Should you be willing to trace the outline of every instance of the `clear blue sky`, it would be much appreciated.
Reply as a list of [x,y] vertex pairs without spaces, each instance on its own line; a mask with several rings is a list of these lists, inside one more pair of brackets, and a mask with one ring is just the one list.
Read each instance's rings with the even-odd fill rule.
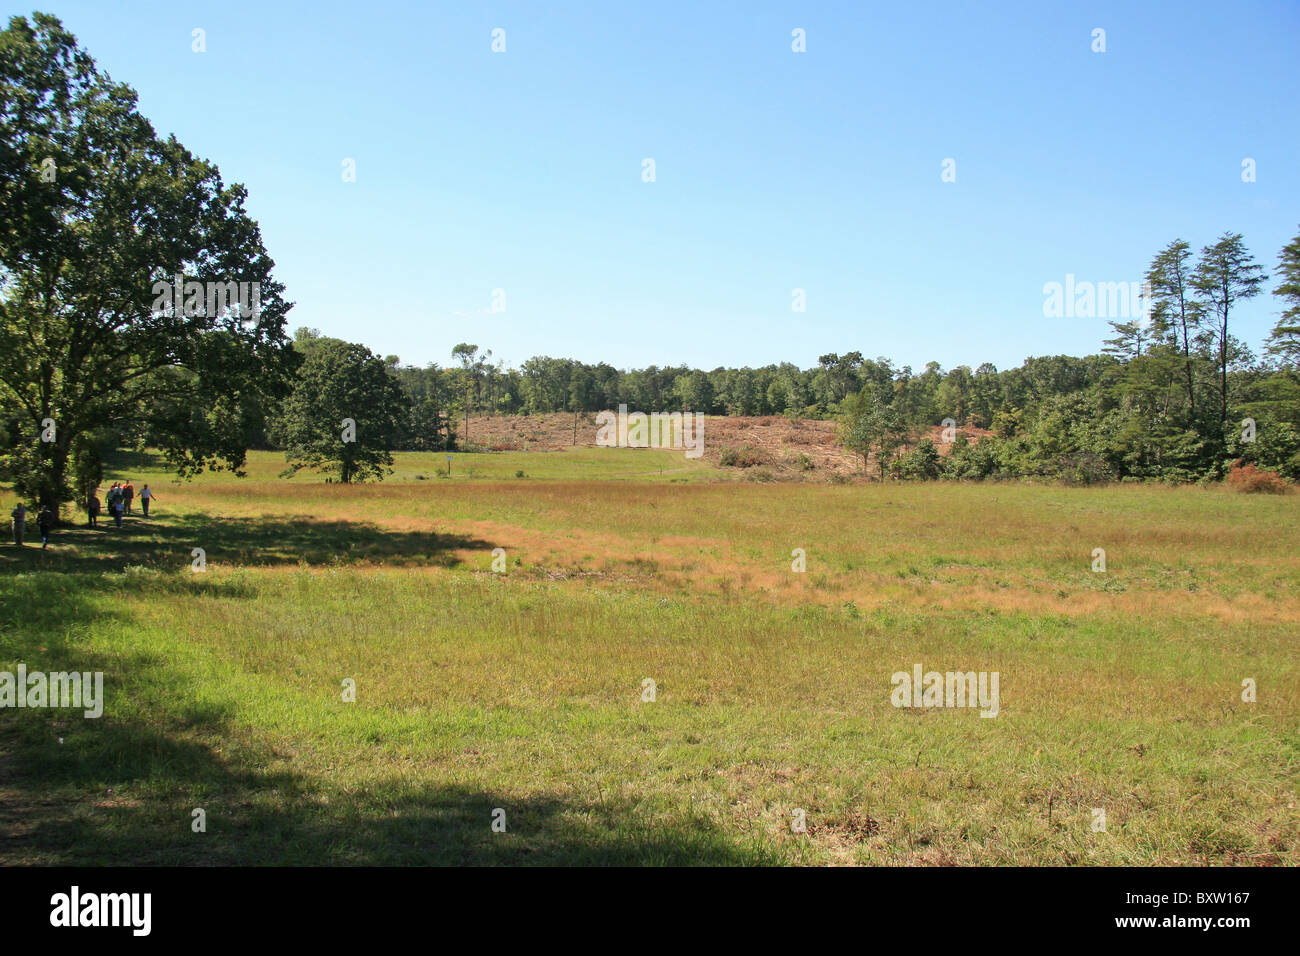
[[[452,345],[469,340],[514,365],[537,353],[622,366],[814,364],[821,353],[857,350],[904,364],[1019,364],[1027,355],[1096,352],[1109,331],[1103,319],[1043,319],[1044,282],[1138,280],[1157,249],[1178,236],[1199,247],[1236,230],[1272,274],[1278,250],[1300,229],[1299,2],[941,3],[509,3],[48,0],[37,8],[56,14],[113,77],[135,87],[145,116],[250,189],[250,206],[295,307],[290,319],[415,364],[449,363]],[[1243,308],[1237,332],[1257,349],[1280,308],[1270,295]],[[806,30],[807,53],[791,52],[792,29]],[[956,159],[956,183],[940,182],[943,159]],[[1091,52],[1093,28],[1106,29],[1106,53]],[[191,52],[193,28],[205,29],[207,53]],[[489,312],[494,288],[506,290],[506,312]],[[506,30],[506,53],[491,52],[492,29]],[[806,289],[807,312],[791,311],[793,288]],[[642,159],[655,159],[657,182],[641,182]],[[1241,161],[1256,160],[1257,182],[1241,182]],[[356,183],[342,182],[343,159],[356,159]],[[3,2],[6,17],[34,8]]]

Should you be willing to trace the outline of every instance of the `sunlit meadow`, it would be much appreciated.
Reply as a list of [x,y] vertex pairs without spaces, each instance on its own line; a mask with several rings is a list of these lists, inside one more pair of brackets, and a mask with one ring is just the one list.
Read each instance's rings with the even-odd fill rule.
[[[719,468],[667,451],[588,448],[562,452],[400,455],[389,481],[347,487],[307,473],[282,479],[283,456],[254,452],[245,478],[219,474],[177,483],[150,456],[119,457],[108,477],[153,485],[155,515],[89,531],[81,520],[55,534],[50,549],[0,547],[0,669],[103,670],[107,699],[102,719],[54,709],[0,712],[0,863],[436,863],[1295,864],[1299,862],[1300,498],[1236,495],[1224,489],[950,484],[766,484],[727,480]],[[1000,713],[990,719],[971,708],[901,708],[891,705],[891,674],[925,670],[1000,673]],[[191,829],[196,807],[206,811],[206,833]]]

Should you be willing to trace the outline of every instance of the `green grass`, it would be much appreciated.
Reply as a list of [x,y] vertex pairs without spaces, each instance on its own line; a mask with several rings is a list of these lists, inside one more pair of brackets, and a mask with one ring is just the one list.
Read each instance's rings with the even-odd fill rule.
[[[686,459],[682,453],[659,449],[595,448],[577,446],[562,451],[449,452],[395,452],[392,474],[384,480],[391,482],[426,481],[517,480],[517,472],[523,470],[526,479],[559,481],[574,480],[631,480],[651,482],[715,480],[723,476],[701,459]],[[130,477],[138,490],[145,480],[157,486],[174,480],[158,454],[122,452],[111,457],[108,481]],[[314,484],[323,481],[319,473],[307,469],[280,479],[287,467],[283,454],[252,451],[244,471],[250,480],[287,480],[299,484]],[[448,476],[448,455],[452,459]]]
[[[246,480],[219,475],[177,485],[139,460],[116,463],[162,495],[157,518],[114,530],[63,529],[49,552],[0,547],[0,670],[103,670],[108,703],[99,721],[61,710],[0,710],[0,863],[462,863],[1297,864],[1300,548],[1296,501],[1194,489],[934,485],[830,486],[709,483],[710,469],[690,462],[686,486],[635,472],[653,451],[590,450],[458,457],[485,459],[483,479],[416,480],[432,456],[401,456],[394,480],[365,488],[276,480],[280,456],[254,454]],[[894,709],[889,676],[917,662],[932,670],[998,670],[1002,713],[989,720],[970,709]],[[1107,548],[1108,572],[1090,572],[1092,547]],[[491,573],[492,548],[506,548],[508,574]],[[793,547],[807,550],[808,573],[789,570]],[[208,572],[190,571],[192,547],[206,549]],[[1244,677],[1258,681],[1258,702],[1240,700]],[[208,832],[191,832],[193,808],[206,809]],[[793,810],[806,811],[808,833],[790,832]],[[1107,832],[1092,832],[1092,808],[1106,809]],[[493,809],[506,811],[507,833],[491,832]],[[644,679],[655,680],[657,700],[641,701]],[[356,703],[341,700],[346,678],[356,682]]]

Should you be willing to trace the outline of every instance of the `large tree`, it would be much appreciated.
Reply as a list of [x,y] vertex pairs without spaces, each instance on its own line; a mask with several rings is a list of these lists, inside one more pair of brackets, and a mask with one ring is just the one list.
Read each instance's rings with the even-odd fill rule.
[[[283,326],[288,309],[256,224],[244,211],[245,188],[224,184],[217,167],[193,156],[171,136],[163,140],[137,111],[135,91],[99,72],[91,58],[52,15],[34,14],[31,20],[15,16],[0,36],[0,397],[21,412],[21,436],[9,466],[19,490],[52,507],[86,492],[70,485],[70,474],[93,474],[94,430],[122,423],[157,440],[171,465],[183,475],[214,467],[239,470],[266,401],[286,392],[293,356]],[[224,293],[239,281],[256,292],[234,305]],[[184,302],[160,294],[158,283],[174,283],[180,277]],[[223,292],[214,299],[204,293],[215,286]]]
[[389,451],[399,444],[410,416],[410,403],[387,363],[363,346],[325,337],[313,340],[292,393],[286,401],[275,433],[285,446],[291,472],[313,467],[346,483],[374,478],[380,480],[390,471],[393,460]]
[[1279,270],[1282,282],[1273,290],[1273,294],[1284,299],[1287,305],[1270,334],[1267,346],[1269,353],[1280,359],[1282,363],[1300,371],[1300,235],[1298,235],[1279,253]]
[[1196,291],[1210,323],[1218,356],[1220,403],[1220,424],[1226,423],[1228,410],[1228,370],[1232,349],[1230,334],[1230,317],[1237,303],[1258,295],[1267,277],[1246,248],[1240,234],[1225,233],[1215,244],[1204,248],[1191,280],[1191,285]]
[[1182,358],[1184,383],[1190,416],[1195,417],[1195,398],[1193,342],[1201,322],[1202,312],[1199,302],[1193,297],[1190,244],[1182,240],[1174,240],[1153,259],[1146,277],[1153,307],[1151,318],[1154,333],[1172,343]]

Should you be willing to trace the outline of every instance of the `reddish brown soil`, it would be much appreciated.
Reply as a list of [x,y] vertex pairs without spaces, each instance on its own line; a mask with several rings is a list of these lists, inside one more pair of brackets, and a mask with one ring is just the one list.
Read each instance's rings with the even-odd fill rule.
[[[845,451],[836,440],[836,422],[810,419],[789,419],[783,416],[708,416],[704,426],[704,460],[718,466],[725,449],[752,449],[758,463],[746,469],[736,469],[779,480],[832,480],[832,476],[863,478],[862,458]],[[579,413],[575,437],[575,417],[567,412],[528,416],[471,416],[470,433],[473,445],[496,451],[553,451],[577,445],[595,447],[596,421],[593,413]],[[949,453],[952,445],[943,441],[943,428],[936,425],[917,438],[929,437],[943,456]],[[974,444],[990,432],[980,428],[961,427],[956,430]],[[457,433],[463,435],[463,419]]]

